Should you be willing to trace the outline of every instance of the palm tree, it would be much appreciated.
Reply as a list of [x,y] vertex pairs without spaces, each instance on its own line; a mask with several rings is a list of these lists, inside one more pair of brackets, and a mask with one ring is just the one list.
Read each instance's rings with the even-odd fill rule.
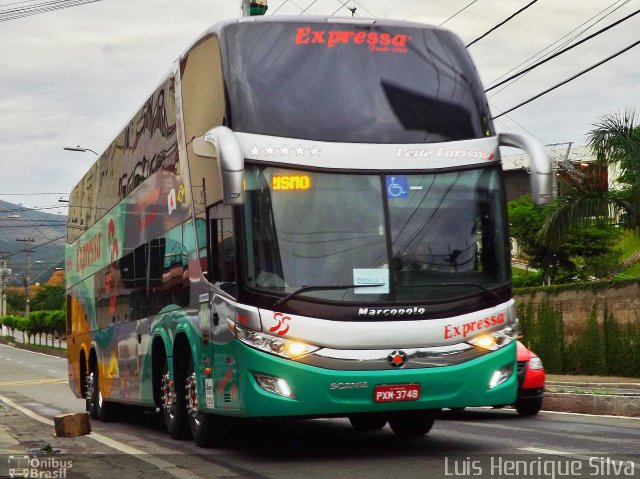
[[576,228],[590,224],[610,224],[613,217],[620,226],[629,229],[637,229],[640,225],[640,127],[636,122],[635,111],[631,109],[622,114],[604,114],[588,134],[589,144],[599,163],[610,168],[618,173],[617,179],[606,188],[599,187],[594,183],[582,183],[577,181],[563,182],[558,186],[562,193],[550,207],[552,211],[540,231],[540,239],[551,244],[558,244],[567,233]]

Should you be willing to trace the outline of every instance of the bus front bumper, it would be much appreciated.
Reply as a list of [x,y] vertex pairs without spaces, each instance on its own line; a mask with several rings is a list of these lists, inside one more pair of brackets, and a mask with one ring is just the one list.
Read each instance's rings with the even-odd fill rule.
[[[515,403],[517,387],[516,360],[516,343],[514,342],[498,350],[458,365],[416,369],[397,369],[366,371],[329,370],[279,358],[238,343],[238,357],[242,372],[239,381],[239,414],[249,417],[268,417],[297,416],[314,417],[348,415],[353,413],[500,405]],[[503,372],[508,370],[507,378],[495,386],[490,384],[499,369]]]

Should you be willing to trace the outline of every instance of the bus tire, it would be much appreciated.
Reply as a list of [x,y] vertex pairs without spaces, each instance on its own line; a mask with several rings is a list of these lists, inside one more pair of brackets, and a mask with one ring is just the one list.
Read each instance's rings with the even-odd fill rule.
[[185,386],[185,396],[187,415],[190,432],[196,446],[201,447],[210,447],[216,445],[216,436],[220,437],[221,433],[218,429],[222,426],[223,418],[219,416],[203,412],[199,410],[202,398],[198,396],[197,385],[197,378],[194,368],[193,359],[190,357],[188,365]]
[[171,438],[179,440],[188,439],[189,435],[189,428],[187,422],[187,414],[184,396],[184,378],[180,371],[175,371],[174,375],[175,379],[173,381],[169,373],[167,358],[163,357],[162,379],[161,383],[162,391],[161,397],[164,420],[167,430]]
[[431,429],[435,421],[435,412],[430,410],[414,410],[412,411],[398,411],[389,414],[389,423],[391,428],[396,435],[403,438],[418,437],[426,435]]
[[87,402],[87,409],[89,412],[90,418],[100,420],[106,422],[111,420],[112,416],[111,412],[113,407],[109,402],[105,401],[100,387],[100,380],[99,367],[97,361],[93,366],[92,370],[87,378],[86,392]]
[[355,414],[348,416],[348,418],[353,428],[358,431],[375,431],[384,428],[387,423],[387,416],[383,413],[362,413],[360,414]]
[[85,391],[86,411],[88,412],[91,419],[98,419],[97,412],[97,397],[96,382],[96,378],[93,371],[85,376]]

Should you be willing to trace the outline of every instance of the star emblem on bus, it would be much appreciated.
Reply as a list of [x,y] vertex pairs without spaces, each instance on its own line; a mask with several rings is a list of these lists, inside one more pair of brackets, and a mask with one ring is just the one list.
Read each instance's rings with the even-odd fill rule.
[[401,368],[406,364],[407,360],[407,356],[405,352],[401,350],[394,350],[388,355],[387,360],[393,368]]

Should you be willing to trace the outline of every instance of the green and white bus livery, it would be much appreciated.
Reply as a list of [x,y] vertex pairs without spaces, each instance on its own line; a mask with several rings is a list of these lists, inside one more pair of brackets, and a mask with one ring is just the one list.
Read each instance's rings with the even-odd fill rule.
[[515,354],[516,314],[512,297],[508,232],[499,146],[519,147],[530,154],[532,196],[539,205],[550,201],[551,165],[541,144],[529,137],[495,133],[480,80],[462,43],[447,30],[413,23],[362,19],[262,17],[222,22],[203,34],[180,57],[155,90],[70,194],[66,264],[70,385],[77,396],[85,398],[92,418],[108,419],[116,402],[161,410],[172,438],[191,436],[201,447],[226,436],[223,417],[348,417],[356,429],[377,429],[387,424],[401,437],[427,434],[438,409],[514,403],[516,393]]

